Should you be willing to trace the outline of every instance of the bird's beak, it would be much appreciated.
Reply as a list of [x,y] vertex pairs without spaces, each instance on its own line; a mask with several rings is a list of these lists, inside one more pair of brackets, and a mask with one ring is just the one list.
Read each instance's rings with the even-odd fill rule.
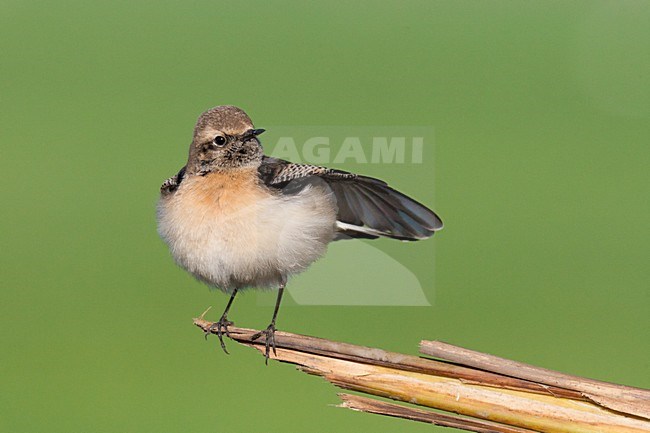
[[241,136],[241,140],[244,141],[248,140],[254,137],[256,137],[265,131],[264,129],[251,129],[247,131]]

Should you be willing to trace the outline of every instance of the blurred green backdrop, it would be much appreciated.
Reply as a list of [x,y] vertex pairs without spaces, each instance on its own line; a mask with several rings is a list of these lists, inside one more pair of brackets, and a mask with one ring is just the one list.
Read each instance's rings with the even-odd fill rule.
[[[3,178],[0,319],[0,432],[55,432],[436,431],[433,427],[327,407],[337,400],[333,386],[274,363],[266,368],[257,353],[230,344],[231,356],[224,356],[213,339],[207,343],[189,321],[211,304],[220,312],[227,298],[210,291],[176,267],[156,233],[154,211],[160,183],[183,165],[194,121],[203,109],[228,102],[245,108],[260,128],[275,125],[418,125],[435,127],[435,149],[418,165],[343,165],[383,179],[437,209],[447,227],[430,241],[413,244],[385,241],[372,243],[418,276],[432,307],[286,307],[279,316],[282,329],[415,354],[421,338],[438,339],[567,372],[637,386],[650,387],[649,309],[650,119],[650,3],[643,1],[503,1],[309,2],[139,1],[1,1],[0,6],[0,135]],[[273,310],[248,293],[236,302],[232,316],[241,326],[265,326]]]

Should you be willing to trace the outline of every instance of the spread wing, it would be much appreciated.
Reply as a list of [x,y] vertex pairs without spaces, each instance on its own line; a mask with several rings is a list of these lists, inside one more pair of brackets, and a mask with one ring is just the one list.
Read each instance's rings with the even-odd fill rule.
[[260,178],[267,186],[289,192],[293,191],[315,176],[325,181],[332,190],[337,200],[338,210],[337,221],[338,233],[337,240],[347,237],[376,238],[381,236],[403,240],[418,240],[428,238],[443,227],[443,223],[435,213],[423,205],[392,188],[380,180],[343,171],[305,164],[297,164],[275,158],[265,156],[259,169]]

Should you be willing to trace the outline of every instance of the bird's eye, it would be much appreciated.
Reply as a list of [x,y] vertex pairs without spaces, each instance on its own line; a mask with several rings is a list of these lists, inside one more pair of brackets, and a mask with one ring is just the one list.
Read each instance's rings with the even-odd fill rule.
[[213,142],[215,145],[220,147],[225,145],[226,143],[226,139],[224,136],[218,135],[213,139]]

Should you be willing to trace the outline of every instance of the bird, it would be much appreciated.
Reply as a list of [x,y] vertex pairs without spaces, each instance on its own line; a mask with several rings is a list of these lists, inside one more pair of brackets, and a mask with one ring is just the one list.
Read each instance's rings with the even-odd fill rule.
[[235,105],[222,105],[210,109],[201,114],[195,125],[186,165],[161,185],[157,211],[157,226],[159,235],[168,246],[175,262],[200,281],[231,296],[223,313],[206,334],[216,330],[222,349],[228,354],[222,335],[229,336],[228,327],[235,324],[227,318],[237,292],[253,288],[278,290],[272,319],[267,328],[255,334],[253,340],[264,337],[266,363],[272,350],[276,352],[275,341],[276,321],[284,290],[290,277],[300,273],[325,254],[328,244],[334,241],[353,238],[372,239],[383,237],[406,241],[415,241],[428,238],[444,227],[442,220],[430,209],[378,179],[327,167],[292,162],[265,155],[259,137],[265,130],[256,128],[247,114]]

